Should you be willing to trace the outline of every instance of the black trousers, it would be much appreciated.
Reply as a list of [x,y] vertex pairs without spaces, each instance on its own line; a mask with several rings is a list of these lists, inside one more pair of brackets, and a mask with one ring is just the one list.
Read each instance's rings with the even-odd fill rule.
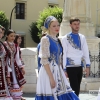
[[80,65],[80,67],[67,67],[67,72],[69,79],[71,88],[72,88],[74,92],[75,90],[75,94],[78,96],[79,96],[80,88],[80,86],[82,78],[83,73],[83,69]]

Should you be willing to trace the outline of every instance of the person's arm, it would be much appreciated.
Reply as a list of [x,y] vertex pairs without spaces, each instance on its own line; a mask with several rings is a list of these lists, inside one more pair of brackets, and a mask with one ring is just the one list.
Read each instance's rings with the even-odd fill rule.
[[87,43],[85,38],[84,36],[82,49],[83,53],[83,57],[86,63],[86,67],[90,67],[90,63],[89,52]]
[[48,37],[43,37],[41,40],[40,52],[41,58],[41,64],[45,66],[44,67],[46,71],[46,73],[47,73],[50,80],[51,87],[54,88],[55,86],[55,82],[53,76],[53,75],[50,69],[49,64],[48,58],[50,57],[50,52],[49,47],[50,45]]
[[89,74],[90,63],[89,52],[87,43],[85,37],[83,37],[83,46],[82,44],[83,57],[86,63],[86,76],[90,75]]
[[22,66],[25,67],[24,60],[23,62],[22,57],[21,53],[22,55],[20,47],[18,45],[19,53],[19,57],[21,61]]
[[23,66],[19,55],[19,48],[17,46],[17,52],[15,58],[16,62],[20,69],[21,67],[23,75],[25,74],[24,65]]

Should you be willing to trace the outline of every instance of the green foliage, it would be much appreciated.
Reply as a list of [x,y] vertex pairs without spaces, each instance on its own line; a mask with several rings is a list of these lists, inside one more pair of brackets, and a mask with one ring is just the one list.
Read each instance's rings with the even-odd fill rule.
[[63,9],[58,7],[52,7],[54,8],[48,7],[50,8],[45,8],[41,13],[40,11],[39,20],[38,18],[37,22],[34,23],[34,21],[30,26],[30,33],[32,38],[34,42],[39,43],[39,37],[40,39],[42,35],[41,32],[42,34],[41,26],[45,25],[44,24],[45,19],[49,16],[53,16],[57,18],[60,24],[62,21],[62,17]]
[[53,16],[57,18],[60,24],[62,20],[62,16],[63,10],[61,8],[57,7],[52,7],[54,8],[48,7],[50,8],[46,8],[41,12],[40,13],[39,19],[37,21],[37,26],[41,33],[41,26],[45,25],[44,24],[45,19],[49,16]]
[[37,23],[36,22],[32,22],[30,26],[30,29],[29,30],[33,41],[37,43],[41,42],[40,41],[38,34],[39,31],[37,27]]
[[[2,11],[0,11],[0,26],[1,24],[4,28],[5,26],[5,28],[7,32],[9,25],[9,21],[4,12]],[[5,35],[6,33],[5,31]]]

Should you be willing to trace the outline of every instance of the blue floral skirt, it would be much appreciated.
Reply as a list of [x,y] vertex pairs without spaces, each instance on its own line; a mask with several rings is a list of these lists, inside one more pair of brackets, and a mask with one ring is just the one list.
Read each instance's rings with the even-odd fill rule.
[[49,66],[50,66],[50,69],[53,75],[54,79],[56,83],[56,84],[55,88],[52,89],[51,87],[49,78],[47,73],[46,72],[45,68],[42,66],[41,66],[38,77],[37,84],[36,95],[35,100],[79,100],[79,99],[70,86],[69,81],[67,79],[61,66],[59,66],[53,61],[52,60]]

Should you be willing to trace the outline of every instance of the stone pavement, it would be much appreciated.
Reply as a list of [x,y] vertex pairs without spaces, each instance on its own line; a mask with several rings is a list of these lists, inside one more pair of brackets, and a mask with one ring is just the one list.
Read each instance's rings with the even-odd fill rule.
[[[90,94],[88,92],[86,93],[80,93],[79,97],[80,99],[81,100],[96,100],[97,98],[97,94],[94,95]],[[35,93],[31,94],[33,93],[24,93],[23,97],[27,98],[25,99],[28,100],[35,100]]]

